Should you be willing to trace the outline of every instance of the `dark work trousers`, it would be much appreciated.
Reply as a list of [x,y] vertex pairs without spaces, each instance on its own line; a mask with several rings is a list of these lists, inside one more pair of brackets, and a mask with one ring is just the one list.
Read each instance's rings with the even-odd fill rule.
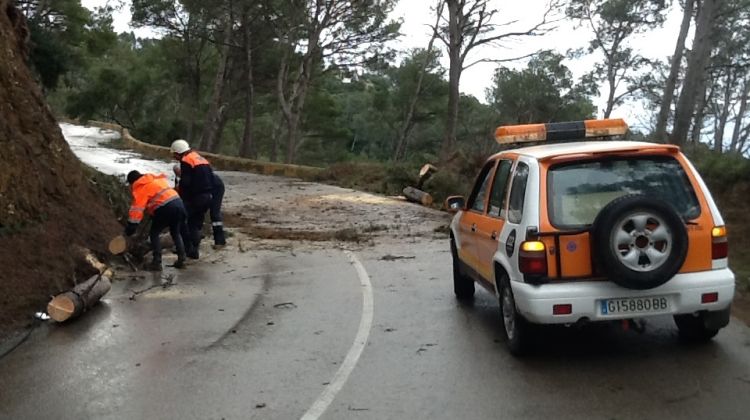
[[188,200],[185,200],[185,206],[187,210],[187,224],[183,230],[183,237],[188,238],[185,243],[188,256],[195,255],[199,252],[199,247],[202,236],[202,228],[205,216],[209,209],[211,204],[211,193],[204,193],[192,197]]
[[161,263],[162,249],[160,239],[160,234],[165,228],[169,228],[171,237],[177,249],[178,258],[183,261],[186,255],[185,246],[181,234],[187,215],[186,210],[181,199],[176,199],[157,209],[152,218],[152,223],[150,233],[150,237],[153,254],[153,261]]
[[226,241],[223,226],[223,219],[221,211],[221,207],[225,189],[225,188],[222,182],[217,184],[215,180],[214,189],[212,192],[212,197],[210,209],[210,217],[212,224],[213,236],[215,245],[225,245]]

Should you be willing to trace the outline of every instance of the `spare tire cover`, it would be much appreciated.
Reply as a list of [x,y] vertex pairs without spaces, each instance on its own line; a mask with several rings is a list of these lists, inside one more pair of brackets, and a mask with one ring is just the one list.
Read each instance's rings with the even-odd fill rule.
[[623,287],[640,290],[655,288],[667,282],[678,273],[686,258],[689,242],[685,224],[672,205],[660,199],[651,196],[637,195],[627,195],[614,200],[602,209],[595,219],[592,230],[592,246],[596,267],[610,280]]

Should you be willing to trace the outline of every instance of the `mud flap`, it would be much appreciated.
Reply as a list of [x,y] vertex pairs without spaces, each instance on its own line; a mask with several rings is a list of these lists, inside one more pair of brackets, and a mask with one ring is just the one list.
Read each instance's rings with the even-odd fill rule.
[[726,309],[718,311],[711,311],[703,313],[701,317],[703,321],[704,327],[707,329],[717,330],[722,328],[728,325],[730,321],[731,305],[726,308]]

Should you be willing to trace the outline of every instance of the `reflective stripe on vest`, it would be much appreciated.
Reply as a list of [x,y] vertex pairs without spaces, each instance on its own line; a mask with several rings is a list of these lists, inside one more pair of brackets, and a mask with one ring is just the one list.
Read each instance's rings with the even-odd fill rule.
[[168,187],[161,190],[148,201],[147,206],[147,211],[152,215],[154,214],[155,210],[161,207],[167,203],[174,200],[176,196],[169,197],[169,199],[164,201],[160,201],[162,197],[168,194],[172,188]]
[[189,152],[189,153],[182,157],[181,161],[185,163],[194,168],[198,166],[211,164],[204,158],[194,151]]
[[132,206],[131,206],[129,210],[128,222],[131,223],[139,223],[142,219],[143,211],[146,209],[142,207]]
[[177,192],[169,186],[169,183],[164,175],[145,174],[132,185],[132,190],[134,201],[130,208],[128,221],[131,223],[140,223],[143,217],[144,210],[153,215],[156,210],[166,204],[179,198]]

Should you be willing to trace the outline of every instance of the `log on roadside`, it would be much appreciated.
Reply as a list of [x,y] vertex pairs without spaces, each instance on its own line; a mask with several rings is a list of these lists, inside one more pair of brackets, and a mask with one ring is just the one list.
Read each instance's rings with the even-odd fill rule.
[[106,275],[98,274],[81,283],[69,291],[57,295],[50,301],[47,307],[47,312],[52,319],[58,322],[63,322],[78,316],[98,303],[103,296],[111,289],[111,280]]
[[431,178],[434,173],[438,171],[438,168],[431,164],[425,164],[421,169],[419,173],[419,178],[418,183],[416,188],[421,190],[425,182]]
[[402,190],[404,195],[409,201],[413,202],[418,203],[424,206],[429,206],[432,204],[433,200],[432,196],[428,193],[412,187],[407,187]]
[[108,277],[113,277],[113,272],[107,265],[103,263],[88,249],[81,247],[75,247],[72,254],[74,259],[79,266],[82,264],[89,266],[93,271]]

